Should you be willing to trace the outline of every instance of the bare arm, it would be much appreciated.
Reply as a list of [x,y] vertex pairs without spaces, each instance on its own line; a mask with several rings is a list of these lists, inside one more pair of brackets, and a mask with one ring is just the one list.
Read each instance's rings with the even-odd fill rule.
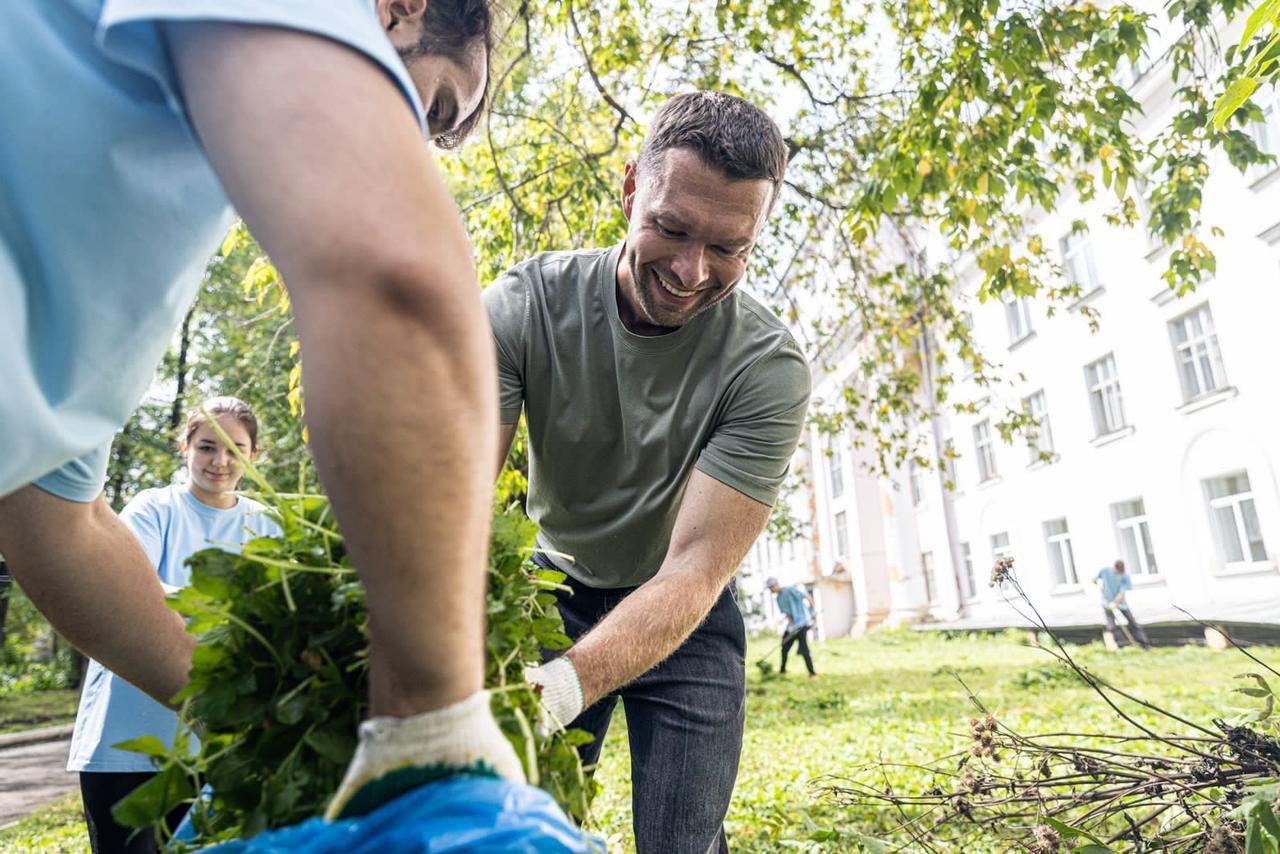
[[160,578],[135,537],[101,498],[86,504],[61,500],[31,485],[0,500],[0,546],[12,573],[31,600],[69,642],[165,705],[187,682],[194,637],[186,633],[182,618],[166,606]]
[[487,468],[496,453],[496,379],[492,341],[461,222],[404,98],[381,69],[359,54],[329,40],[283,29],[185,23],[167,29],[190,115],[227,194],[288,283],[300,338],[313,453],[367,594],[370,617],[372,714],[406,716],[456,702],[481,688],[483,660],[483,596],[492,482]]
[[626,598],[567,653],[579,674],[586,706],[651,669],[674,652],[703,620],[768,520],[771,509],[697,470],[691,476],[678,514],[669,551],[657,575]]

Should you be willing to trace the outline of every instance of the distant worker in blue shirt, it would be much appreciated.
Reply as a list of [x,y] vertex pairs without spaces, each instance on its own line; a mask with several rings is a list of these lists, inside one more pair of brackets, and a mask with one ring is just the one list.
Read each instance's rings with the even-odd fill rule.
[[798,643],[799,652],[805,663],[810,679],[817,678],[807,640],[808,631],[814,626],[814,608],[811,596],[804,591],[797,585],[783,587],[776,578],[770,577],[766,583],[767,588],[776,595],[778,607],[788,620],[781,649],[781,659],[780,674],[786,674],[787,660],[792,646]]
[[484,689],[484,602],[497,423],[495,354],[465,230],[425,140],[451,148],[479,121],[489,80],[492,18],[487,0],[23,0],[0,3],[0,474],[0,547],[17,582],[63,636],[106,668],[165,704],[187,683],[194,640],[164,601],[161,580],[140,544],[100,497],[110,441],[144,395],[173,334],[196,297],[206,263],[238,212],[286,280],[304,365],[311,449],[368,600],[370,719],[361,725],[354,760],[331,806],[332,817],[368,810],[444,771],[482,772],[523,784],[521,762],[495,720]]
[[1126,571],[1124,561],[1116,560],[1112,568],[1104,567],[1096,574],[1095,583],[1101,588],[1107,632],[1113,637],[1117,627],[1116,616],[1121,614],[1125,619],[1134,641],[1143,648],[1150,648],[1151,644],[1145,632],[1134,616],[1126,600],[1126,592],[1132,590],[1132,580]]

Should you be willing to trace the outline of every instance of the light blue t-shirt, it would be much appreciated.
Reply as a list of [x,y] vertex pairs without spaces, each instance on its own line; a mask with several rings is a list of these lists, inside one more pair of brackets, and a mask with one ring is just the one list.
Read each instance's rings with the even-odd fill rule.
[[812,613],[805,595],[798,587],[791,586],[785,588],[778,593],[777,600],[779,608],[789,619],[788,631],[812,625]]
[[[1095,580],[1101,583],[1102,593],[1105,605],[1109,605],[1121,591],[1130,591],[1132,587],[1132,582],[1128,573],[1116,573],[1112,567],[1103,567],[1096,576]],[[1127,603],[1122,599],[1121,608]]]
[[[238,553],[243,544],[256,536],[276,536],[281,532],[279,526],[260,503],[241,496],[233,508],[221,510],[200,503],[183,484],[140,492],[122,511],[121,519],[137,538],[164,583],[176,587],[188,586],[191,573],[184,561],[195,552],[214,546]],[[122,772],[155,770],[147,756],[113,749],[112,744],[146,735],[154,735],[167,745],[171,743],[178,724],[177,715],[92,659],[87,668],[69,756],[67,771]]]
[[0,448],[0,497],[31,483],[67,500],[92,501],[101,491],[110,439],[140,401],[173,334],[196,295],[203,268],[233,219],[228,201],[188,123],[161,23],[204,20],[267,25],[314,33],[351,47],[384,69],[403,92],[426,135],[421,104],[407,72],[381,26],[370,0],[8,0],[0,3]]

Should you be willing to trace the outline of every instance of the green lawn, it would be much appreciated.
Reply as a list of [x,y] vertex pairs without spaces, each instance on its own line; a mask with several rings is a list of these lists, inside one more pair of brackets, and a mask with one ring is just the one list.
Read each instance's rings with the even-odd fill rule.
[[[1016,636],[943,638],[902,632],[884,632],[862,641],[842,639],[814,645],[820,680],[810,682],[800,674],[767,680],[750,664],[746,738],[737,788],[727,824],[734,851],[770,852],[782,849],[856,851],[852,838],[820,845],[807,841],[814,827],[875,835],[888,826],[889,816],[874,813],[854,814],[827,801],[814,781],[828,775],[854,774],[860,766],[878,761],[918,763],[966,748],[968,721],[974,711],[953,673],[958,673],[1004,723],[1024,733],[1055,731],[1118,731],[1116,715],[1085,688],[1059,676],[1046,652],[1022,646]],[[1110,653],[1097,644],[1075,650],[1078,658],[1099,675],[1175,712],[1200,721],[1228,713],[1239,704],[1232,675],[1256,668],[1238,654],[1191,647]],[[620,709],[606,746],[599,776],[605,788],[596,803],[595,818],[612,851],[632,851],[625,728]],[[81,839],[76,809],[63,803],[0,835],[0,850],[22,849],[13,833],[44,833],[34,850],[66,850],[56,846]],[[894,784],[900,790],[925,787],[920,778],[901,771]],[[771,642],[763,639],[750,645],[749,662],[768,651]],[[1280,662],[1280,649],[1253,650],[1272,663]]]
[[80,693],[75,690],[47,690],[35,692],[14,694],[0,698],[0,734],[53,725],[74,722]]
[[83,818],[80,796],[78,792],[65,796],[54,803],[29,816],[8,830],[0,830],[0,852],[39,852],[43,854],[81,854],[90,850],[89,841]]
[[[764,681],[755,666],[748,665],[748,698],[745,742],[736,791],[726,825],[734,851],[772,852],[781,849],[852,851],[859,847],[848,837],[822,846],[807,841],[814,826],[874,835],[892,824],[886,814],[853,814],[828,802],[814,782],[827,775],[847,775],[875,761],[919,763],[968,748],[968,721],[975,711],[951,670],[955,671],[1001,720],[1022,733],[1070,731],[1121,731],[1116,714],[1079,683],[1062,677],[1047,652],[1023,646],[1018,635],[948,639],[899,631],[880,633],[865,640],[838,639],[815,645],[815,664],[822,678],[810,683],[800,672]],[[1093,672],[1141,697],[1203,723],[1238,706],[1236,673],[1258,669],[1237,653],[1190,647],[1108,653],[1099,642],[1072,652]],[[604,788],[596,803],[596,818],[613,851],[634,851],[630,830],[629,757],[620,720],[616,717],[602,756],[600,776]],[[894,782],[896,790],[924,789],[919,776],[905,771]],[[748,662],[766,653],[771,643],[763,640],[750,644]],[[1252,650],[1270,662],[1280,664],[1280,649]]]

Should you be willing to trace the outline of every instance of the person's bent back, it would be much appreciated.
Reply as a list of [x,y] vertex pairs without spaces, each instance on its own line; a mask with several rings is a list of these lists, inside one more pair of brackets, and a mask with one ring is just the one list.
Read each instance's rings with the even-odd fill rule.
[[[450,145],[476,121],[487,87],[490,20],[485,0],[335,0],[325,3],[205,0],[49,0],[0,5],[0,440],[0,549],[33,602],[71,642],[163,703],[185,684],[192,645],[142,550],[100,499],[108,442],[141,397],[177,323],[192,302],[205,263],[237,209],[288,282],[306,373],[308,419],[316,463],[366,589],[370,616],[371,709],[386,721],[367,733],[335,810],[366,782],[396,766],[486,767],[520,780],[519,762],[494,722],[482,691],[483,597],[490,490],[486,471],[496,443],[493,357],[465,233],[424,142],[424,134]],[[427,611],[450,614],[449,620],[422,621]]]

